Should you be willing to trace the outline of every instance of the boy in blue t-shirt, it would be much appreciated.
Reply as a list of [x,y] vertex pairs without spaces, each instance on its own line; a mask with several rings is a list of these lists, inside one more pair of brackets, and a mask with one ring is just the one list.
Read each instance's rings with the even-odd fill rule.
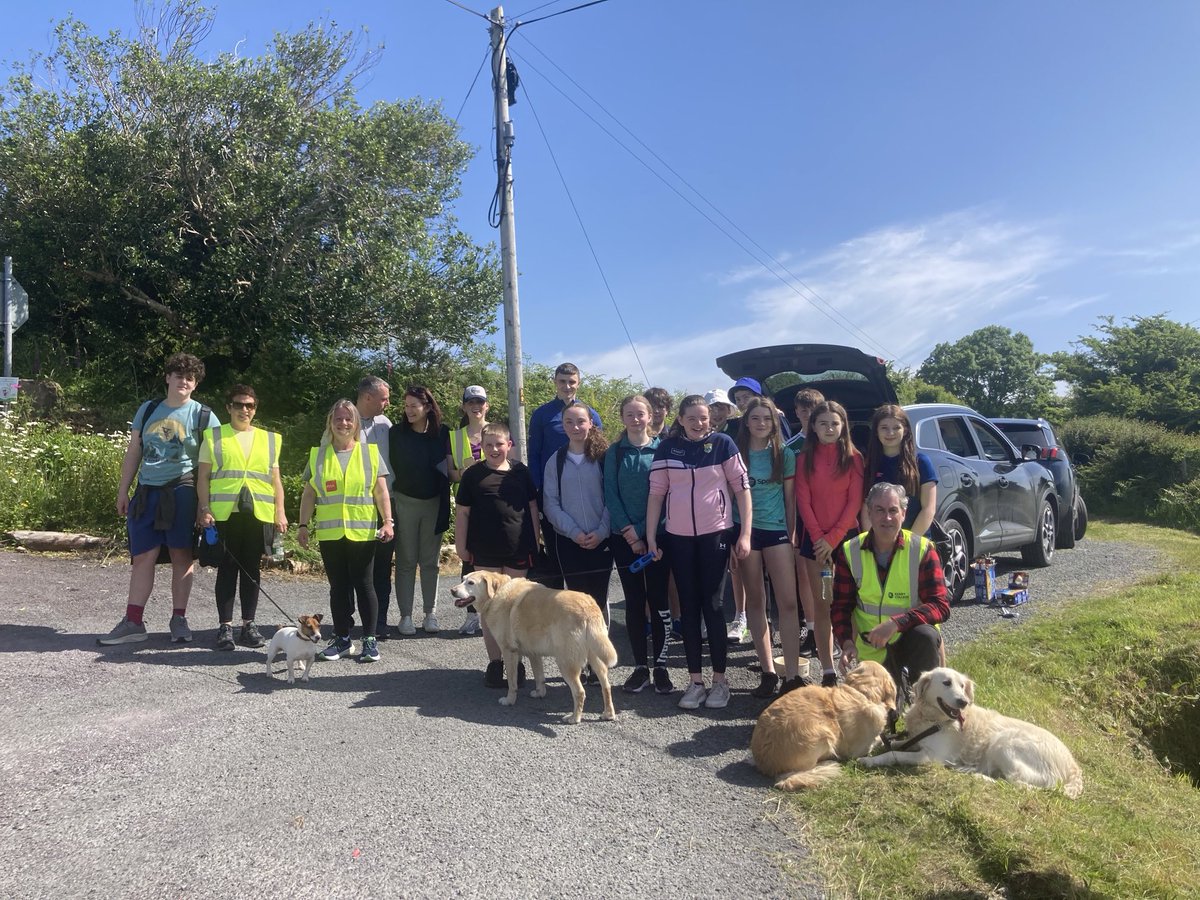
[[[167,546],[172,566],[172,615],[169,626],[172,642],[185,642],[193,638],[185,616],[193,577],[192,543],[196,519],[195,473],[203,431],[220,425],[218,418],[190,397],[205,374],[204,363],[192,354],[176,353],[165,364],[166,398],[143,403],[133,419],[129,444],[123,459],[116,501],[117,514],[126,517],[132,564],[126,614],[113,630],[97,642],[103,646],[145,641],[148,635],[143,619],[144,608],[153,589],[156,563],[161,546]],[[136,474],[138,486],[132,498],[128,494]]]

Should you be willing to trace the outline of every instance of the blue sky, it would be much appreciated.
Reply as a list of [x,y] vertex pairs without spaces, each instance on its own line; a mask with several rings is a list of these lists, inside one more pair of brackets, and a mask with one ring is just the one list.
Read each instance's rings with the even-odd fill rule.
[[[651,382],[689,391],[728,385],[712,361],[725,352],[778,342],[848,343],[915,369],[935,346],[992,323],[1027,333],[1041,353],[1067,348],[1105,315],[1165,314],[1200,325],[1200,114],[1200,5],[1188,0],[989,3],[611,0],[600,5],[526,25],[510,41],[524,87],[514,108],[516,212],[524,350],[537,362],[576,361],[587,373],[643,378],[535,119],[540,120]],[[220,2],[207,52],[262,53],[272,33],[325,17],[385,45],[382,61],[360,88],[362,102],[422,96],[456,115],[487,48],[486,22],[443,0],[332,2]],[[127,0],[52,1],[7,9],[0,37],[0,59],[22,59],[49,46],[50,21],[72,11],[96,30],[132,27],[135,5]],[[454,212],[479,242],[499,241],[486,219],[492,192],[490,95],[486,69],[462,110],[461,135],[479,150]],[[504,8],[507,16],[530,19],[576,5],[563,0],[522,16],[544,0],[527,0]],[[631,155],[581,112],[577,103],[636,154]],[[679,193],[736,238],[723,234]],[[484,14],[489,5],[461,0]]]

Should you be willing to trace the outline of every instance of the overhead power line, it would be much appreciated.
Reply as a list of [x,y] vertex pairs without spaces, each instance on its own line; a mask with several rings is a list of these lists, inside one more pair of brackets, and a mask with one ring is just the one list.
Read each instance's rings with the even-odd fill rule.
[[473,15],[478,16],[486,21],[490,21],[486,14],[477,11],[455,0],[445,0],[452,5],[457,7]]
[[634,341],[622,314],[620,308],[582,217],[540,118],[529,96],[527,88],[522,84],[521,89],[545,143],[551,159],[559,176],[560,180],[600,275],[616,314],[647,385],[651,383]]
[[[736,238],[628,146],[536,67],[520,56],[522,63],[541,76],[585,116],[711,224],[794,293],[836,325],[858,337],[886,357],[897,358],[895,354],[833,307],[827,300],[761,245],[624,124],[523,33],[521,37],[575,87],[652,156],[681,183],[749,242],[770,264]],[[776,268],[789,276],[784,278]],[[797,288],[798,283],[807,294]]]

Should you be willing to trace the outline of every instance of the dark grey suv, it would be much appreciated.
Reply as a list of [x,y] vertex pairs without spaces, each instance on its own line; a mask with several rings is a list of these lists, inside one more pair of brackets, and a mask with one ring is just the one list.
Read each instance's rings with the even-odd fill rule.
[[991,418],[992,422],[1017,446],[1032,444],[1039,447],[1041,464],[1051,472],[1055,482],[1059,515],[1057,545],[1059,549],[1071,549],[1085,534],[1088,520],[1086,505],[1079,490],[1075,469],[1066,450],[1059,442],[1050,423],[1045,419]]
[[[970,579],[970,561],[977,555],[1020,549],[1027,565],[1049,566],[1056,549],[1059,502],[1051,472],[1039,464],[1040,448],[1029,444],[1018,450],[992,423],[971,409],[957,405],[918,405],[904,407],[913,425],[917,446],[929,456],[938,474],[937,520],[949,535],[951,548],[943,562],[951,601],[960,600]],[[870,416],[879,405],[896,402],[895,390],[887,377],[884,361],[853,348],[833,345],[795,344],[756,348],[722,356],[715,362],[733,380],[748,376],[759,380],[783,412],[791,416],[795,392],[809,386],[845,406],[851,419],[853,440],[864,449]]]

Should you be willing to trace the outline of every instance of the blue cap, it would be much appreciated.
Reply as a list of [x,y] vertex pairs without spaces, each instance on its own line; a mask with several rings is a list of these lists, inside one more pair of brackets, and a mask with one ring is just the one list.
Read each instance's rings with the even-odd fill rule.
[[731,399],[735,398],[736,392],[740,389],[746,389],[751,391],[757,396],[763,396],[761,385],[756,379],[745,377],[737,380],[731,388],[728,393]]

